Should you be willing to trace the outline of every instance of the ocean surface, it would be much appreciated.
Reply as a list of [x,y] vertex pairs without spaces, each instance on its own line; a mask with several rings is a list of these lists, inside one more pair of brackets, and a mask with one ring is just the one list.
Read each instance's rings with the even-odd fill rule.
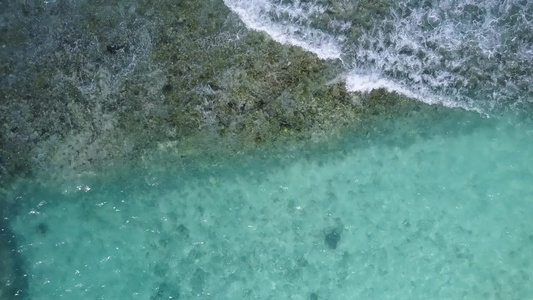
[[475,113],[460,112],[453,118],[442,120],[417,117],[371,125],[364,136],[347,134],[345,141],[333,147],[324,145],[289,155],[272,158],[266,152],[240,160],[213,162],[210,168],[177,170],[159,165],[116,174],[105,179],[85,178],[59,186],[43,188],[28,181],[12,193],[24,206],[10,222],[18,238],[17,250],[24,259],[28,283],[27,294],[30,299],[525,299],[532,298],[533,206],[532,125],[509,120],[486,119]]
[[[407,113],[382,113],[352,130],[344,130],[341,138],[260,149],[238,156],[217,156],[177,164],[163,156],[157,161],[132,161],[97,172],[55,181],[55,174],[42,174],[22,179],[6,189],[7,203],[17,203],[2,223],[0,255],[16,256],[17,275],[15,295],[0,295],[1,299],[153,299],[533,299],[533,87],[533,1],[426,1],[226,0],[218,2],[231,10],[234,15],[225,22],[237,22],[250,30],[261,31],[279,43],[301,47],[327,62],[340,65],[339,73],[331,82],[344,82],[348,90],[356,94],[381,87],[425,104]],[[132,49],[123,62],[123,73],[110,73],[109,78],[119,78],[150,52],[150,46]],[[133,39],[144,40],[149,31],[135,30]],[[90,95],[90,83],[79,87]],[[4,83],[19,80],[12,77],[2,79]],[[46,1],[46,5],[55,5],[61,1]]]

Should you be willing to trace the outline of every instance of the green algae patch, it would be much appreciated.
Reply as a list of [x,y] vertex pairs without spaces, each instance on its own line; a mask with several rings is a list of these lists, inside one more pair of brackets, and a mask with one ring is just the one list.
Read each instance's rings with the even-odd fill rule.
[[[335,63],[324,61],[298,47],[279,44],[263,33],[247,30],[238,23],[206,35],[204,28],[215,28],[203,14],[193,13],[167,26],[162,26],[157,39],[162,42],[154,48],[153,59],[159,64],[167,66],[165,73],[167,80],[163,92],[170,108],[169,120],[178,128],[187,128],[205,132],[228,148],[239,151],[253,148],[281,140],[294,139],[323,139],[357,120],[363,111],[358,97],[348,93],[342,83],[331,83],[338,69]],[[203,27],[191,27],[186,24],[201,24]],[[184,36],[199,36],[198,40],[184,37]],[[226,18],[230,20],[235,16],[228,14]],[[206,41],[214,44],[206,48]]]

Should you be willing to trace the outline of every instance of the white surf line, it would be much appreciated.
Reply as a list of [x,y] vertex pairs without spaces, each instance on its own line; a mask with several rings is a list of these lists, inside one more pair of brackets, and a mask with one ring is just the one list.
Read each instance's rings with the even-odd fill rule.
[[[224,0],[224,4],[233,12],[238,15],[240,19],[248,29],[264,32],[269,35],[272,39],[282,44],[288,44],[300,47],[315,54],[321,59],[325,60],[332,59],[342,59],[343,54],[337,40],[333,37],[319,30],[285,23],[281,25],[274,22],[269,18],[268,13],[275,10],[271,2],[263,0]],[[367,75],[354,72],[350,72],[341,75],[334,81],[343,80],[348,92],[358,92],[367,93],[375,89],[383,88],[390,92],[395,92],[405,96],[431,105],[438,104],[452,108],[460,108],[471,111],[475,111],[483,115],[487,115],[483,111],[466,103],[461,103],[455,102],[445,97],[439,96],[422,87],[413,89],[406,88],[403,85],[375,74],[371,74]]]
[[253,30],[265,32],[274,40],[282,44],[288,44],[300,47],[315,54],[321,59],[340,59],[342,54],[341,49],[335,38],[319,30],[315,29],[288,24],[279,25],[270,20],[266,14],[271,10],[271,4],[266,1],[258,1],[246,0],[242,1],[234,0],[224,0],[225,5],[232,11],[237,14],[246,27]]
[[419,101],[432,105],[439,104],[451,108],[461,108],[470,111],[474,111],[484,116],[489,117],[486,113],[480,109],[467,104],[468,103],[459,103],[451,100],[445,97],[438,96],[430,92],[422,90],[414,91],[390,80],[381,77],[377,75],[361,75],[353,72],[342,75],[339,79],[344,80],[347,92],[356,92],[367,93],[373,90],[382,88],[390,92],[395,92],[410,98],[416,99]]

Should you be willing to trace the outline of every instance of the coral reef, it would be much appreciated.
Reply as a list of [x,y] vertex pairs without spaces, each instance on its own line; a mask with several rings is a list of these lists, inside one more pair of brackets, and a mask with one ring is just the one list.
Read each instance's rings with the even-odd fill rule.
[[0,186],[6,186],[14,177],[42,173],[52,176],[73,176],[85,171],[95,171],[124,160],[139,159],[158,149],[182,157],[226,150],[231,153],[297,140],[323,141],[336,135],[343,128],[405,104],[399,97],[382,91],[365,95],[348,94],[341,82],[335,82],[339,62],[325,62],[297,47],[281,45],[262,33],[250,31],[219,1],[158,1],[156,5],[150,0],[133,3],[93,1],[89,3],[65,2],[43,4],[13,3],[1,5],[14,14],[4,16],[0,37],[1,44],[0,76]]

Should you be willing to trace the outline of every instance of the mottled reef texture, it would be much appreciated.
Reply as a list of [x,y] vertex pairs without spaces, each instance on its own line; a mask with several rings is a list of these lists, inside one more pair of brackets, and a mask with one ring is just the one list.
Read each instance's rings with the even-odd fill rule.
[[[329,141],[336,138],[343,130],[355,131],[376,120],[397,120],[412,114],[440,109],[379,90],[364,95],[347,93],[342,82],[336,82],[340,62],[320,60],[314,55],[299,48],[279,44],[263,33],[250,31],[219,0],[201,1],[142,0],[134,3],[122,1],[57,1],[49,3],[3,1],[0,10],[6,12],[0,16],[0,191],[15,177],[44,173],[51,177],[67,177],[87,171],[96,171],[122,161],[146,161],[160,153],[174,156],[177,161],[206,155],[239,154],[250,150],[293,143]],[[361,20],[354,20],[354,28],[367,29],[370,16],[388,7],[379,0],[374,6],[368,5],[373,12],[361,10]]]
[[[338,68],[335,62],[325,62],[299,48],[278,44],[262,33],[250,31],[219,0],[203,1],[144,1],[132,3],[121,1],[59,1],[47,4],[34,2],[17,3],[7,1],[0,4],[3,13],[0,28],[0,186],[5,186],[13,177],[44,173],[56,176],[67,176],[81,172],[98,170],[100,166],[123,160],[140,159],[157,149],[183,157],[224,151],[235,153],[287,141],[304,140],[322,141],[338,133],[340,129],[409,104],[398,96],[379,91],[366,95],[348,94],[342,83],[334,83]],[[368,26],[368,21],[362,17],[360,27]]]

